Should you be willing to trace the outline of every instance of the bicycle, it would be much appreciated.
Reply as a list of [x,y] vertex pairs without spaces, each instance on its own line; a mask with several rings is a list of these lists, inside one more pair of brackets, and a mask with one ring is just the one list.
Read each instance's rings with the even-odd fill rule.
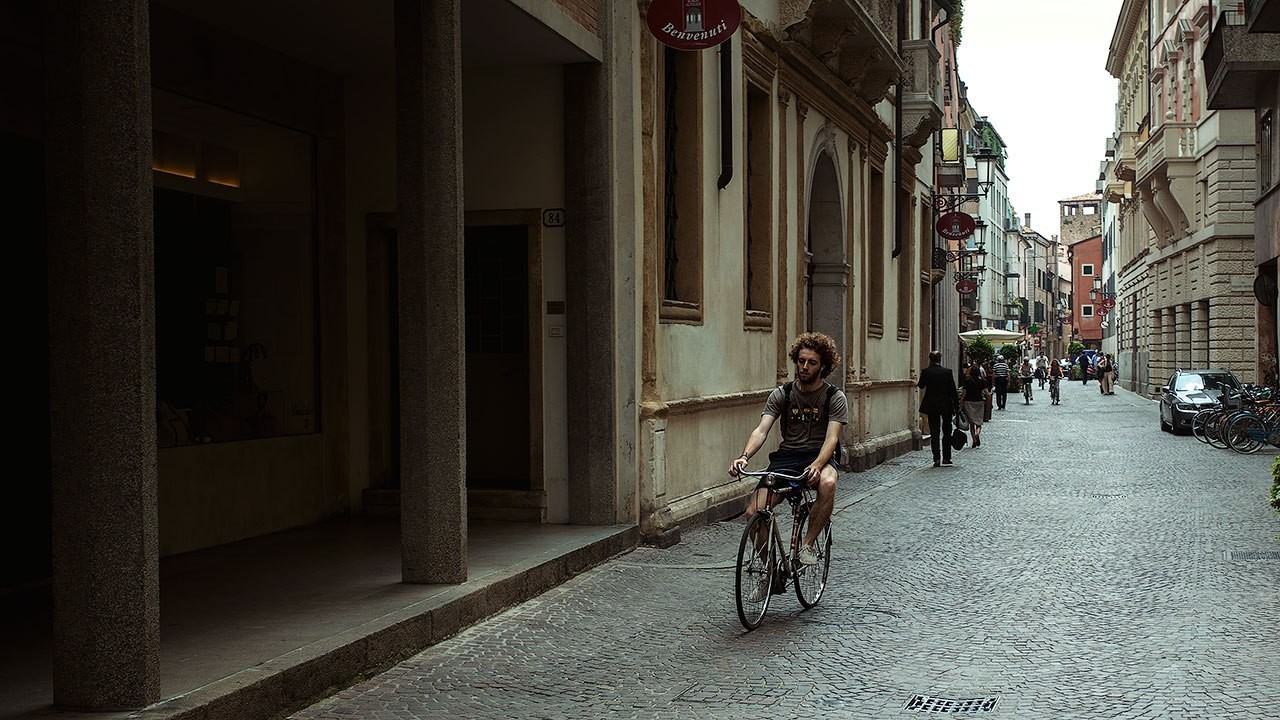
[[1024,398],[1024,404],[1029,405],[1032,401],[1032,389],[1031,385],[1032,377],[1028,376],[1029,377],[1020,377]]
[[1049,380],[1050,395],[1053,405],[1060,405],[1060,386],[1061,376],[1051,376]]
[[[818,561],[813,567],[802,564],[797,557],[807,529],[809,512],[814,502],[814,495],[803,475],[791,475],[775,471],[750,472],[744,469],[739,472],[739,476],[761,478],[768,493],[764,507],[758,510],[744,529],[738,550],[735,581],[737,610],[741,622],[748,631],[760,626],[773,595],[785,592],[788,584],[793,584],[799,601],[806,610],[819,603],[827,584],[831,553],[831,537],[830,520],[817,537],[814,546]],[[791,504],[791,541],[788,547],[783,545],[774,506],[783,498]]]

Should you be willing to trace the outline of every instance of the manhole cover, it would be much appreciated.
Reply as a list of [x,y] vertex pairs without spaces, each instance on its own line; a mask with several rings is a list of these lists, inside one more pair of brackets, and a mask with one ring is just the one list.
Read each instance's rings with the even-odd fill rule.
[[955,699],[916,694],[912,696],[908,701],[904,709],[908,711],[917,712],[961,714],[975,714],[981,712],[988,712],[995,709],[999,700],[999,696],[993,696],[965,699]]
[[1226,560],[1231,561],[1273,560],[1280,560],[1280,552],[1274,551],[1254,551],[1236,552],[1228,551],[1224,553]]

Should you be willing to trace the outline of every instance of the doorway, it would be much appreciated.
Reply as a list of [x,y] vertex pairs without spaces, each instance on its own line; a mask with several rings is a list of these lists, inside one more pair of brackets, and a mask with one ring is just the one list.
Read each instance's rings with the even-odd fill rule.
[[807,306],[806,312],[807,330],[821,332],[831,337],[842,356],[848,356],[844,334],[849,265],[846,260],[843,216],[837,173],[830,156],[824,152],[818,157],[811,189],[807,228],[807,251],[808,267],[806,289]]
[[[497,211],[468,213],[464,237],[464,269],[468,512],[472,518],[540,521],[546,516],[543,483],[542,380],[542,276],[540,218],[537,212]],[[369,369],[369,456],[370,488],[364,492],[365,511],[380,514],[395,506],[400,484],[400,420],[399,416],[397,236],[393,214],[371,214],[367,226]]]

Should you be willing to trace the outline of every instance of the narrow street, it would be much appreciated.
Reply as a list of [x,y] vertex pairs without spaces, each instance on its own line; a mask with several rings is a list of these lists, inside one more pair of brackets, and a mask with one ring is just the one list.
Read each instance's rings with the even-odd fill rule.
[[1062,406],[1051,407],[1046,389],[1027,407],[1019,394],[985,428],[983,447],[957,453],[955,468],[932,468],[927,448],[842,480],[833,521],[835,547],[830,584],[819,607],[803,612],[792,593],[775,598],[761,629],[744,633],[734,610],[732,565],[742,525],[733,520],[687,532],[682,543],[666,551],[641,547],[293,716],[299,718],[742,718],[902,718],[936,714],[946,700],[970,702],[976,716],[1016,718],[1280,718],[1280,540],[1280,523],[1266,505],[1271,450],[1248,457],[1159,431],[1155,403],[1123,391],[1108,397],[1078,382],[1064,385]]

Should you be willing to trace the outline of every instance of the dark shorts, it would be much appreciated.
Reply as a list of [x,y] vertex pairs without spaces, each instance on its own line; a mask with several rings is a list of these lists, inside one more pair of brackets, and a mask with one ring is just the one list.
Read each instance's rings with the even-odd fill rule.
[[[798,474],[815,461],[820,452],[820,448],[813,450],[777,450],[770,453],[768,471],[778,471],[793,475]],[[828,461],[828,466],[839,472],[839,465],[835,457]],[[762,478],[756,489],[758,490],[764,487],[766,478]]]

